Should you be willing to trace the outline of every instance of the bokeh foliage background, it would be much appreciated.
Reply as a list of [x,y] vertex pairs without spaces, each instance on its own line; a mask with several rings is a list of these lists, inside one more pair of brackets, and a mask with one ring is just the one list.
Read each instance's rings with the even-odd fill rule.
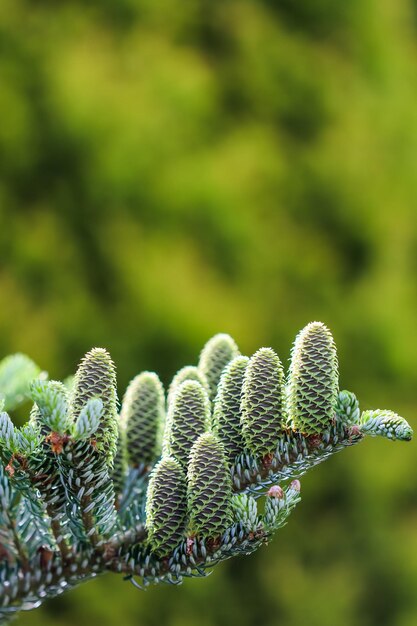
[[[1,0],[0,13],[0,353],[26,351],[56,379],[71,374],[82,354],[94,345],[107,346],[117,364],[121,395],[130,378],[142,369],[156,369],[166,384],[180,365],[195,362],[202,344],[217,331],[231,332],[246,355],[262,345],[272,345],[286,361],[294,334],[307,322],[319,318],[331,327],[339,348],[342,386],[358,392],[363,408],[388,407],[402,413],[416,428],[417,336],[417,2],[413,0],[222,0],[103,0],[99,2]],[[181,588],[157,587],[142,594],[115,576],[96,580],[20,619],[22,626],[83,625],[204,626],[276,626],[414,626],[417,622],[417,458],[415,446],[371,440],[317,468],[303,480],[303,502],[272,544],[255,555],[221,565],[209,579],[186,582]]]

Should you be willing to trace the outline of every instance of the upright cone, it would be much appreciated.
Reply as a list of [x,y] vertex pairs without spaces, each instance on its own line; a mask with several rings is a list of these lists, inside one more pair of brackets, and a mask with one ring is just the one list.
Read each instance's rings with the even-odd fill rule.
[[200,436],[192,448],[188,472],[187,502],[189,515],[189,533],[203,538],[215,538],[222,534],[231,523],[232,519],[232,489],[230,473],[227,464],[222,443],[213,433],[207,432]]
[[288,393],[287,397],[290,426],[308,435],[319,434],[329,428],[335,416],[335,408],[338,398],[338,363],[335,343],[329,329],[323,324],[319,322],[312,322],[300,331],[294,343],[288,381]]
[[154,468],[149,481],[146,504],[146,526],[148,533],[148,541],[153,551],[162,556],[170,553],[178,545],[185,531],[187,509],[186,502],[186,483],[185,476],[178,462],[170,456],[162,459]]
[[94,348],[84,356],[76,372],[72,394],[72,417],[75,421],[88,400],[92,398],[99,398],[103,403],[103,413],[96,434],[97,449],[105,455],[111,465],[117,448],[118,428],[116,381],[115,367],[108,352],[101,348]]
[[184,468],[186,468],[191,448],[196,439],[208,429],[210,418],[210,409],[209,400],[206,392],[200,383],[194,380],[186,380],[177,388],[168,412],[163,444],[163,454],[173,456],[177,459]]
[[261,348],[252,356],[246,369],[244,378],[241,405],[243,435],[247,449],[255,456],[263,456],[275,450],[280,435],[285,425],[284,410],[284,374],[281,362],[276,353],[270,348]]
[[222,373],[227,364],[235,357],[239,354],[238,347],[232,338],[228,334],[220,333],[211,338],[204,347],[201,353],[198,368],[206,378],[208,382],[210,393],[210,400],[214,401],[217,393],[217,389],[220,379]]
[[214,406],[212,424],[212,429],[218,436],[224,445],[225,453],[229,462],[233,464],[234,458],[244,450],[244,441],[242,433],[241,416],[241,406],[242,390],[245,371],[249,361],[248,357],[242,356],[237,356],[227,365],[221,377]]
[[209,395],[209,388],[207,380],[204,374],[195,366],[188,365],[182,368],[176,373],[169,387],[167,401],[168,408],[172,401],[176,390],[180,384],[187,380],[194,380],[200,383]]
[[131,381],[127,389],[122,403],[121,416],[121,421],[126,431],[126,440],[128,460],[132,466],[151,464],[160,453],[160,436],[165,416],[165,400],[163,387],[157,375],[152,372],[142,372]]

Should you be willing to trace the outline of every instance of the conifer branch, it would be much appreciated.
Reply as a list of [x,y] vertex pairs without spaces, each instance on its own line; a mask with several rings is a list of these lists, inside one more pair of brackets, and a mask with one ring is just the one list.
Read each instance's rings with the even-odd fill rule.
[[[45,600],[104,572],[118,572],[140,587],[162,582],[178,584],[186,577],[204,576],[220,561],[254,551],[269,540],[283,526],[300,499],[300,476],[338,451],[361,442],[367,435],[409,441],[413,432],[405,420],[390,410],[361,411],[354,393],[339,389],[335,342],[326,326],[315,321],[300,332],[295,342],[287,379],[279,358],[271,348],[261,348],[251,357],[241,356],[235,342],[226,334],[217,335],[203,348],[198,366],[187,366],[178,372],[169,387],[167,402],[158,375],[145,371],[130,382],[118,416],[115,369],[108,352],[95,348],[81,362],[69,394],[67,385],[46,379],[26,356],[0,362],[0,387],[9,409],[28,396],[34,403],[27,423],[19,430],[5,411],[0,417],[0,622],[20,610],[35,607]],[[257,497],[265,495],[263,508]]]

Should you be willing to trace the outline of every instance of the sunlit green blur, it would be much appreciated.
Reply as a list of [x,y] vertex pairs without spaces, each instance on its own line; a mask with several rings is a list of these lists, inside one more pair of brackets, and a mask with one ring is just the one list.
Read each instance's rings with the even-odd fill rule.
[[[392,408],[417,426],[417,2],[413,0],[163,0],[41,1],[1,0],[0,9],[0,354],[25,351],[56,379],[72,374],[81,355],[93,346],[108,347],[117,365],[120,396],[131,377],[146,368],[158,371],[166,385],[179,367],[196,361],[203,343],[215,332],[230,332],[246,355],[263,346],[272,346],[286,363],[295,333],[310,320],[321,320],[331,328],[339,349],[341,386],[356,392],[363,408]],[[143,593],[114,575],[104,577],[20,617],[21,626],[230,626],[415,626],[417,619],[417,445],[370,440],[318,467],[302,481],[303,501],[271,545],[252,556],[221,564],[207,580],[192,580],[179,587],[160,586]]]

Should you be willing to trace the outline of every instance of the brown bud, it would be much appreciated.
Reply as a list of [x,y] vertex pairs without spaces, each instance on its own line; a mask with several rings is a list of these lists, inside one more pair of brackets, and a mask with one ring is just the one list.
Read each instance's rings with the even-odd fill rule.
[[50,548],[46,546],[40,546],[37,551],[40,556],[40,564],[41,568],[47,568],[49,563],[53,557],[54,554],[52,550],[48,549]]
[[361,433],[360,429],[358,425],[355,424],[351,426],[349,430],[350,437],[355,437],[361,434]]
[[322,441],[322,439],[320,435],[318,434],[312,434],[314,435],[310,435],[308,438],[309,445],[313,448],[315,448],[319,447]]
[[12,457],[7,465],[6,464],[5,470],[9,475],[11,478],[15,474],[15,470],[12,463],[13,463],[13,457]]
[[46,438],[45,436],[45,441],[51,444],[52,451],[56,454],[62,454],[64,445],[68,442],[69,438],[68,435],[61,435],[55,432],[51,432]]
[[191,537],[187,537],[186,544],[186,551],[187,555],[191,555],[193,550],[193,548],[195,541],[194,537],[193,536]]
[[272,453],[268,453],[262,457],[262,464],[265,469],[268,469],[271,465],[274,459],[274,454]]
[[267,495],[270,497],[276,498],[280,499],[284,497],[284,492],[282,488],[278,485],[274,485],[268,490]]

